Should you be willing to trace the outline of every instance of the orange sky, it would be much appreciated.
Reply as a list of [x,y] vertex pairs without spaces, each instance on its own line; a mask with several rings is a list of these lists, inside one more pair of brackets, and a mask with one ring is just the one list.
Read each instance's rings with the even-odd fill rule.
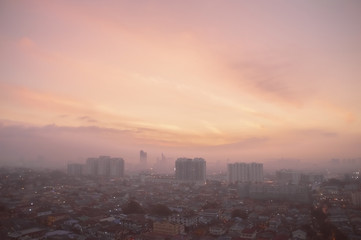
[[[334,1],[231,1],[38,1],[0,1],[0,89],[1,147],[7,151],[3,158],[23,157],[26,152],[12,150],[15,145],[19,149],[30,144],[22,135],[30,130],[33,141],[44,135],[55,141],[70,142],[79,137],[77,154],[68,158],[88,157],[87,148],[97,146],[91,154],[108,154],[121,155],[132,150],[135,159],[141,147],[157,156],[162,152],[171,154],[175,157],[197,155],[220,161],[229,158],[235,161],[284,157],[315,159],[361,157],[361,127],[361,14],[361,1]],[[50,141],[33,147],[31,154],[43,154]]]

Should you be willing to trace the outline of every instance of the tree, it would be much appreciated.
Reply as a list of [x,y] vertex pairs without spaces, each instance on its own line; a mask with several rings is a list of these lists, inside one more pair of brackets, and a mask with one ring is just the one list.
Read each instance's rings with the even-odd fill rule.
[[165,217],[170,215],[171,214],[171,210],[165,205],[163,204],[158,204],[151,206],[150,211],[152,214],[160,216],[164,216]]
[[144,213],[144,209],[143,208],[139,203],[134,200],[130,200],[129,202],[122,206],[123,213],[126,214],[142,214]]

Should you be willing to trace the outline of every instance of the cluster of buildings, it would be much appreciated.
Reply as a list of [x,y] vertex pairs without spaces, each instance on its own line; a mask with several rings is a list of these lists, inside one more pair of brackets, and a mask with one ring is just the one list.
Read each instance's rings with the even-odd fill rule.
[[[349,183],[330,181],[320,184],[318,188],[311,190],[312,181],[305,183],[303,190],[297,190],[297,185],[285,184],[283,188],[278,188],[276,184],[268,183],[249,183],[229,184],[225,181],[219,180],[219,176],[208,175],[207,184],[199,184],[195,181],[177,181],[174,176],[172,181],[160,181],[156,183],[149,181],[143,181],[143,174],[111,179],[94,177],[87,175],[80,177],[73,177],[58,171],[37,171],[26,169],[5,170],[0,168],[0,239],[46,239],[50,240],[65,239],[128,239],[146,240],[185,239],[215,240],[266,239],[321,239],[328,234],[336,234],[334,227],[342,235],[354,240],[361,235],[361,211],[354,194],[361,192],[361,182],[353,179]],[[278,199],[276,192],[294,192],[298,194],[312,196],[309,202],[295,201],[297,197]],[[322,207],[326,201],[328,208],[322,221],[316,221],[319,215],[312,213]],[[131,202],[136,202],[137,211],[125,211]],[[155,205],[160,205],[169,210],[160,213],[153,210]],[[245,186],[248,186],[248,196],[243,196]],[[327,224],[332,223],[332,227],[323,228],[322,223]],[[149,174],[149,178],[159,179],[161,177]],[[194,158],[187,161],[179,159],[179,162],[194,162]],[[272,181],[277,181],[276,175]],[[322,232],[326,229],[330,232]]]
[[[109,156],[100,156],[97,158],[88,158],[85,164],[77,164],[79,163],[68,164],[67,174],[74,176],[89,175],[91,176],[112,177],[124,177],[124,160],[121,158],[113,158]],[[174,179],[178,182],[204,184],[206,183],[206,161],[202,158],[186,158],[182,157],[177,159],[175,162],[175,169]],[[237,163],[228,164],[227,169],[227,179],[229,184],[236,183],[263,183],[263,163],[247,163],[239,162]],[[140,164],[146,167],[147,161],[147,153],[142,150],[140,152]],[[173,181],[173,179],[165,179],[169,180]]]
[[329,225],[335,228],[349,239],[361,239],[361,215],[360,217],[361,209],[361,182],[357,179],[351,179],[345,178],[345,180],[332,179],[320,185],[317,189],[313,190],[312,198],[313,204],[316,208],[321,209],[324,214],[324,221],[320,222],[318,227],[322,229],[322,225],[327,226],[323,228],[330,228]]

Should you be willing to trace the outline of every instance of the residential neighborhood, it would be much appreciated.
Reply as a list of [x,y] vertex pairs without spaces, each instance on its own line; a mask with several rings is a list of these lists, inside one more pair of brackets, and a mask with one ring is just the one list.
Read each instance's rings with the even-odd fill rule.
[[[64,172],[56,170],[41,171],[22,168],[0,168],[0,175],[0,212],[0,239],[83,239],[145,239],[207,239],[228,240],[253,239],[361,239],[361,209],[359,196],[361,183],[359,179],[350,177],[342,180],[332,179],[317,183],[313,182],[303,182],[287,187],[278,187],[277,176],[262,183],[227,184],[227,181],[220,181],[221,176],[208,176],[206,184],[171,181],[159,181],[159,179],[172,179],[172,176],[164,176],[148,173],[136,174],[122,178],[103,178],[88,176],[71,176]],[[289,194],[295,193],[294,200],[286,196],[274,198],[275,194],[269,191],[285,191],[291,189]],[[257,195],[252,194],[254,188],[258,189]],[[302,193],[308,197],[297,198]]]

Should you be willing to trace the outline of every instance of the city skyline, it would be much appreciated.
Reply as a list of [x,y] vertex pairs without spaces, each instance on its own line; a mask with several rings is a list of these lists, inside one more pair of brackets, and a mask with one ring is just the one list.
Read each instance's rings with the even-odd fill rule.
[[277,1],[271,3],[267,1],[251,2],[228,1],[166,2],[159,1],[121,2],[25,2],[1,1],[0,9],[0,164],[17,161],[43,160],[50,164],[66,166],[67,162],[83,162],[87,156],[109,155],[122,157],[131,164],[139,164],[139,150],[143,148],[151,162],[162,153],[172,157],[183,156],[195,157],[202,156],[210,163],[219,161],[225,166],[227,162],[268,162],[274,159],[300,159],[306,162],[316,163],[334,158],[344,159],[361,157],[359,145],[361,141],[361,85],[359,64],[361,60],[361,3],[357,1],[305,1],[295,2]]

